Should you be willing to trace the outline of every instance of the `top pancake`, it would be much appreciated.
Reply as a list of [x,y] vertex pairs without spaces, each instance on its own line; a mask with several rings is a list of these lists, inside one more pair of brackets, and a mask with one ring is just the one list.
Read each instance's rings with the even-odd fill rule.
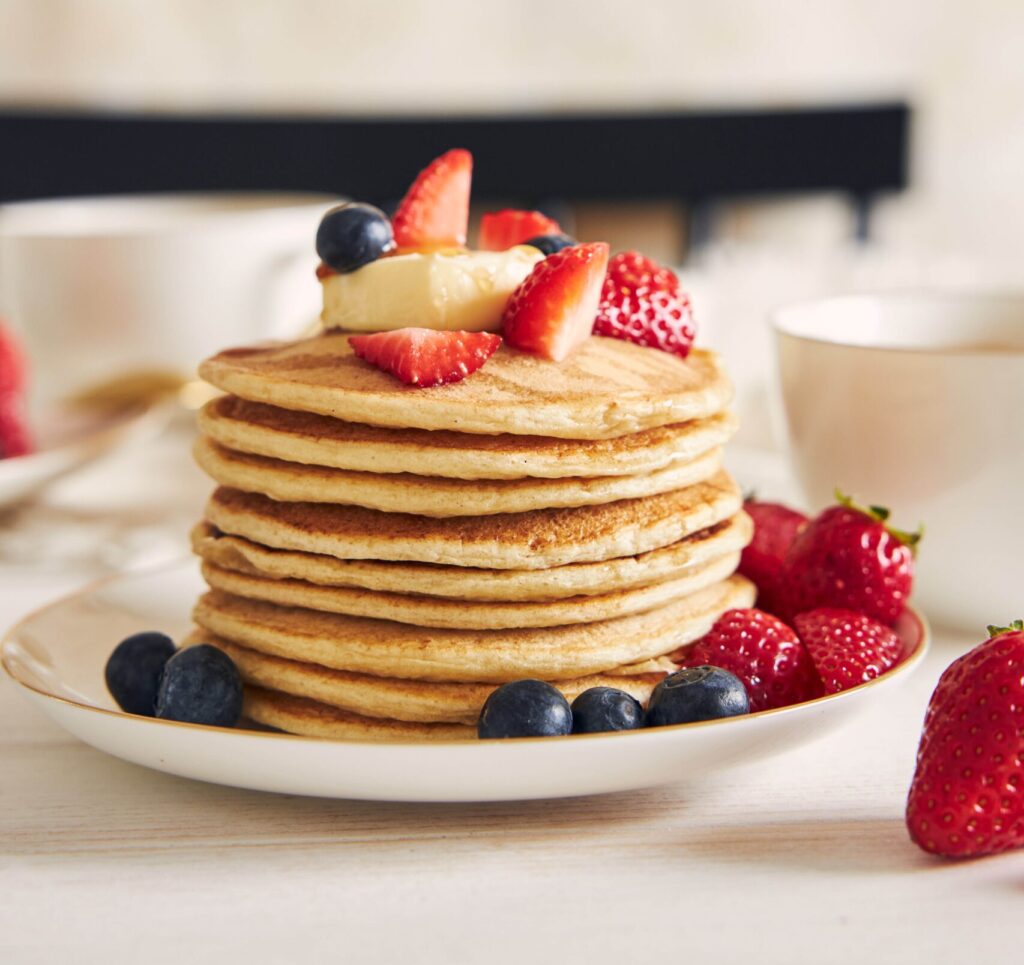
[[483,368],[462,382],[424,389],[408,386],[356,357],[345,334],[329,333],[296,342],[230,349],[210,358],[200,366],[200,375],[218,388],[248,400],[374,426],[495,434],[536,435],[570,439],[610,439],[656,427],[709,417],[729,405],[733,389],[715,353],[695,349],[685,361],[668,353],[611,338],[591,337],[564,362],[554,363],[502,346]]

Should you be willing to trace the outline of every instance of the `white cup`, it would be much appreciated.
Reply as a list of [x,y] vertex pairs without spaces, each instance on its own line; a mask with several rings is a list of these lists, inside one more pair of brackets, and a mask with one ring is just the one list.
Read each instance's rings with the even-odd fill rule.
[[1021,494],[1024,477],[1024,295],[946,294],[841,297],[784,308],[774,315],[784,408],[794,469],[812,509],[829,504],[836,485],[862,500],[890,507],[901,529],[925,523],[925,535],[918,552],[916,597],[934,621],[981,631],[987,623],[1002,624],[1024,615],[1024,579],[1020,563],[1024,534]]
[[18,203],[0,207],[0,314],[7,316],[26,342],[33,371],[33,395],[36,402],[64,399],[103,384],[154,373],[185,379],[195,378],[195,366],[204,357],[225,346],[299,334],[318,314],[319,285],[315,282],[315,233],[321,215],[335,201],[328,196],[208,194],[81,198]]

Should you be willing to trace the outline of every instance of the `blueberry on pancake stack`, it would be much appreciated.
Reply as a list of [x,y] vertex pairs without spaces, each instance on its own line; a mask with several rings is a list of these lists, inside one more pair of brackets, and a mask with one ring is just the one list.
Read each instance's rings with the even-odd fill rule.
[[672,273],[631,252],[608,261],[607,245],[575,243],[537,212],[503,211],[485,218],[477,252],[464,249],[470,160],[466,151],[450,151],[420,174],[392,221],[368,205],[346,205],[327,213],[318,235],[325,309],[323,334],[292,343],[228,350],[204,362],[200,374],[224,393],[201,412],[197,461],[218,485],[192,538],[210,589],[196,604],[194,642],[210,642],[232,656],[246,684],[246,714],[253,720],[294,733],[348,739],[445,740],[471,737],[484,700],[501,683],[530,677],[553,683],[570,699],[592,686],[615,686],[643,701],[674,664],[673,655],[706,632],[721,612],[753,603],[753,586],[734,572],[752,531],[737,486],[722,468],[722,447],[734,432],[730,385],[715,354],[693,348],[689,305]]

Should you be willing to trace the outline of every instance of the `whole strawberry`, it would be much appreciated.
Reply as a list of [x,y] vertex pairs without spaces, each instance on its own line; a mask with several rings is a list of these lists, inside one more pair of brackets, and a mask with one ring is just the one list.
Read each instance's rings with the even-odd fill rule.
[[848,498],[837,492],[838,505],[828,508],[807,525],[793,541],[781,571],[782,593],[781,610],[783,616],[791,620],[796,614],[819,607],[836,607],[860,612],[889,625],[894,624],[904,607],[912,589],[915,549],[922,532],[910,534],[886,527],[889,510],[879,507],[859,508]]
[[705,636],[688,648],[682,661],[684,667],[711,665],[730,671],[744,683],[748,694],[751,712],[782,707],[812,699],[823,694],[822,686],[809,655],[793,630],[776,617],[756,609],[734,609],[723,614]]
[[928,705],[906,810],[906,824],[912,840],[927,852],[949,857],[968,857],[995,853],[1024,845],[1024,730],[1020,727],[1024,706],[1024,624],[1018,620],[1009,628],[989,627],[991,638],[954,662],[941,676]]
[[821,681],[826,695],[849,689],[876,678],[898,664],[904,656],[904,643],[894,630],[862,614],[834,608],[822,608],[799,614],[795,620],[796,632],[807,651]]
[[780,504],[747,500],[744,508],[754,522],[754,534],[751,543],[743,550],[738,572],[751,580],[758,588],[757,605],[759,609],[778,614],[782,611],[784,603],[782,591],[781,573],[785,558],[796,536],[808,524],[808,519],[804,514]]
[[695,326],[689,298],[680,288],[677,276],[669,269],[634,251],[618,253],[609,261],[593,331],[595,335],[614,337],[669,352],[684,358],[688,355],[695,337]]

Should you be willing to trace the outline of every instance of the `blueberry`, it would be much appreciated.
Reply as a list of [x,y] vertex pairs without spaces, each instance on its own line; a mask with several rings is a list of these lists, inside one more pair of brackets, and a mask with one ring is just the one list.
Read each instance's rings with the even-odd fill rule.
[[156,714],[158,718],[206,725],[230,727],[237,723],[242,710],[242,682],[234,663],[224,652],[209,644],[201,644],[181,650],[167,663],[160,685],[156,703]]
[[562,736],[571,733],[573,720],[570,706],[559,690],[549,684],[537,680],[525,679],[500,686],[489,696],[482,709],[478,723],[479,738],[500,738]]
[[391,222],[381,210],[369,204],[353,202],[334,207],[325,214],[320,223],[316,237],[316,250],[322,261],[333,270],[343,273],[350,272],[376,260],[392,247],[394,242]]
[[174,642],[162,632],[141,632],[128,637],[118,644],[107,661],[105,669],[106,686],[118,705],[127,713],[154,717],[155,706],[161,675],[168,660],[175,652]]
[[695,722],[745,714],[749,712],[749,701],[745,687],[738,677],[723,669],[705,665],[678,671],[665,678],[655,687],[649,702],[646,718],[646,726],[660,726]]
[[565,234],[553,234],[547,235],[537,236],[522,243],[539,249],[546,256],[553,254],[565,248],[573,246],[578,243],[573,239]]
[[602,686],[588,689],[579,695],[573,702],[571,706],[573,717],[573,732],[578,734],[637,729],[644,725],[644,713],[641,703],[629,694],[616,688]]

